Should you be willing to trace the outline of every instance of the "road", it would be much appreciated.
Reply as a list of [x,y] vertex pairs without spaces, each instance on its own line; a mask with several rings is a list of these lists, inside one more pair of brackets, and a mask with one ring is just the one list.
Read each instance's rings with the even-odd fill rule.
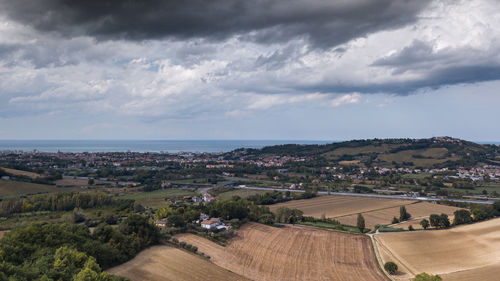
[[[447,201],[464,203],[481,204],[489,205],[495,202],[491,200],[477,200],[455,199],[445,199],[425,197],[415,197],[396,195],[391,195],[369,194],[356,193],[340,192],[330,192],[330,194],[325,191],[318,191],[318,194],[323,195],[338,196],[365,197],[378,198],[395,199],[406,200],[410,200],[431,201],[429,202],[438,201]],[[302,192],[306,192],[303,190],[287,189],[267,187],[259,187],[245,186],[247,187],[234,186],[235,188],[244,189],[264,190],[273,191],[279,191]]]

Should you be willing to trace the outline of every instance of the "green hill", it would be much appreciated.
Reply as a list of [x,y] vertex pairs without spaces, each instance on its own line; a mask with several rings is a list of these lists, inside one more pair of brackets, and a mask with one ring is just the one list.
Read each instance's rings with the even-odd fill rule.
[[320,145],[298,145],[294,144],[271,146],[260,149],[239,149],[227,154],[229,158],[243,157],[248,159],[272,156],[289,156],[310,158],[314,161],[325,161],[343,164],[357,164],[369,166],[408,167],[437,168],[441,167],[472,166],[481,163],[495,165],[500,165],[500,147],[495,145],[484,145],[448,137],[438,137],[427,139],[384,139],[356,140]]

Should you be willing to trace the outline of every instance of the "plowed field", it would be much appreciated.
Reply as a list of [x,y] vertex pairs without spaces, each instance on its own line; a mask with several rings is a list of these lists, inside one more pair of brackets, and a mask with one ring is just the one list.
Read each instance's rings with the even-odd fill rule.
[[190,234],[186,234],[175,236],[181,241],[185,241],[198,247],[200,251],[206,253],[212,257],[211,261],[224,268],[253,280],[350,280],[367,281],[386,280],[377,267],[370,241],[367,236],[347,234],[304,227],[292,226],[277,228],[254,223],[247,223],[237,231],[237,236],[231,239],[225,248],[206,239]]

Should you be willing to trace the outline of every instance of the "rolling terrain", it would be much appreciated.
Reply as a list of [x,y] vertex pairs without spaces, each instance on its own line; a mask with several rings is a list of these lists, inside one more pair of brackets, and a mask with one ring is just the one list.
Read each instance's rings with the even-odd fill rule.
[[320,219],[323,214],[328,218],[333,218],[343,224],[348,225],[356,225],[357,219],[357,214],[361,213],[365,219],[365,223],[366,227],[373,229],[376,224],[386,225],[391,224],[393,217],[399,217],[400,206],[405,206],[408,212],[412,215],[412,219],[419,219],[416,221],[412,221],[412,224],[418,224],[420,220],[432,214],[438,214],[445,213],[451,216],[453,212],[460,209],[460,208],[426,202],[420,202],[408,200],[356,197],[330,196],[321,196],[310,199],[296,200],[270,205],[271,212],[282,206],[299,209],[303,211],[305,216],[312,216]]
[[208,240],[192,234],[181,234],[176,236],[180,241],[184,241],[198,247],[200,251],[210,255],[212,262],[224,268],[253,280],[350,280],[369,281],[386,280],[384,276],[378,269],[373,253],[369,238],[362,235],[353,235],[305,227],[289,226],[278,228],[255,223],[247,223],[237,231],[237,236],[231,239],[225,248]]
[[[421,228],[419,223],[423,218],[427,218],[432,214],[439,214],[444,213],[451,217],[452,217],[454,211],[459,210],[460,208],[426,202],[417,202],[419,203],[405,204],[406,211],[411,214],[410,222],[405,222],[394,226],[407,229],[410,224],[416,229]],[[400,212],[400,207],[393,207],[379,210],[364,212],[362,214],[365,219],[366,225],[369,228],[373,229],[376,224],[386,225],[392,223],[393,216],[399,218]],[[352,225],[356,225],[357,217],[357,213],[352,215],[334,218],[343,224]]]
[[172,281],[213,280],[244,281],[249,279],[247,279],[224,269],[197,255],[175,248],[167,246],[153,246],[141,252],[133,259],[121,265],[112,268],[106,271],[112,274],[126,277],[134,281]]
[[26,182],[16,181],[9,180],[9,181],[4,180],[0,180],[0,198],[5,197],[13,197],[21,195],[29,195],[36,194],[54,192],[65,191],[68,189],[57,188],[56,186],[52,185],[39,184]]
[[409,280],[413,275],[423,272],[442,275],[444,281],[480,280],[489,281],[497,280],[500,272],[500,240],[498,234],[500,230],[500,218],[473,224],[461,226],[446,230],[378,234],[374,236],[375,244],[383,262],[394,261],[400,268],[400,273],[394,279]]
[[282,203],[274,204],[269,206],[272,212],[281,206],[303,210],[305,216],[311,216],[319,218],[324,214],[327,218],[332,218],[371,211],[393,207],[397,207],[409,204],[416,201],[391,199],[371,198],[360,197],[338,196],[321,196],[309,199],[294,200]]
[[270,155],[307,157],[349,165],[350,163],[361,164],[368,166],[374,165],[388,167],[394,167],[399,166],[429,168],[446,167],[458,165],[462,166],[475,165],[482,163],[497,165],[500,154],[500,148],[495,145],[485,145],[448,137],[438,137],[427,139],[374,139],[346,141],[322,145],[304,145],[292,144],[271,146],[260,149],[241,149],[225,154],[227,158],[244,155],[248,158],[270,156]]

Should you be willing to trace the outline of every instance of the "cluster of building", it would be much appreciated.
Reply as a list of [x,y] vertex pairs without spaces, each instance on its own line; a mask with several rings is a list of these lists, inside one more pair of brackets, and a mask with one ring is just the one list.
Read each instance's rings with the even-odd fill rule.
[[[200,219],[195,222],[201,226],[201,227],[208,230],[213,231],[222,231],[227,230],[231,228],[231,226],[227,225],[224,224],[220,218],[212,218],[208,215],[203,213],[200,214]],[[168,223],[168,219],[167,218],[163,218],[161,219],[155,220],[154,223],[157,227],[163,228],[167,227]]]

